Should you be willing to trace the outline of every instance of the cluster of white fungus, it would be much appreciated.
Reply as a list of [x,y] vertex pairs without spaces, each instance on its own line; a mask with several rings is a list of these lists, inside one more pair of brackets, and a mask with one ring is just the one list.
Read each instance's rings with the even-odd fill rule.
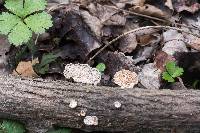
[[122,88],[133,88],[137,83],[138,85],[138,75],[134,72],[128,70],[122,69],[124,70],[121,70],[115,73],[113,80],[114,80],[114,83],[118,85]]
[[98,118],[95,116],[86,116],[84,119],[84,124],[89,126],[90,124],[90,126],[93,125],[95,126],[98,125]]
[[98,85],[96,84],[100,83],[101,77],[101,73],[95,68],[90,67],[88,64],[74,64],[70,63],[65,66],[64,75],[67,79],[70,79],[71,78],[76,82],[91,84]]
[[76,108],[78,104],[79,103],[75,100],[71,100],[69,106],[71,108]]

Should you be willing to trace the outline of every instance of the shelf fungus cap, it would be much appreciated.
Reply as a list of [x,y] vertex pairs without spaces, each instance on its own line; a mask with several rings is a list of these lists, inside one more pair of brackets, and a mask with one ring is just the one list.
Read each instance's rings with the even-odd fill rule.
[[118,85],[122,88],[133,88],[137,83],[138,85],[138,75],[134,72],[127,70],[123,69],[115,73],[113,80],[114,80],[114,83]]
[[98,85],[96,84],[100,83],[101,77],[101,73],[95,68],[90,67],[88,64],[74,64],[70,63],[65,66],[65,69],[63,73],[65,77],[65,78],[69,79],[71,78],[76,82],[84,83],[89,84],[91,84]]

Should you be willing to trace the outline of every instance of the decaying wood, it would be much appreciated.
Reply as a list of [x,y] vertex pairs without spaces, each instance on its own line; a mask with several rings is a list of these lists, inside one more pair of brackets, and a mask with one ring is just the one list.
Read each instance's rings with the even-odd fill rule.
[[[63,126],[73,128],[79,128],[92,131],[124,131],[135,132],[144,129],[158,131],[164,130],[168,132],[176,128],[182,127],[187,132],[196,132],[200,131],[200,91],[196,90],[159,90],[141,89],[137,88],[133,89],[127,89],[104,87],[93,86],[69,83],[65,81],[51,81],[36,79],[35,80],[29,79],[22,79],[10,76],[0,76],[0,118],[6,118],[18,120],[26,124],[29,131],[33,133],[40,133],[45,132],[45,130],[53,125]],[[98,119],[98,125],[86,125],[83,119],[87,116],[96,116]],[[78,102],[77,108],[70,108],[69,104],[72,99]],[[113,105],[117,102],[121,103],[121,107]],[[87,115],[85,117],[83,112]]]

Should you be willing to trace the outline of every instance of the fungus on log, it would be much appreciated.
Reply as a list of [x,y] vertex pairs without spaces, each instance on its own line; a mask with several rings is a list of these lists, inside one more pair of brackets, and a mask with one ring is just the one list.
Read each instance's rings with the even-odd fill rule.
[[[102,86],[96,86],[70,83],[65,81],[54,81],[38,79],[28,79],[10,76],[0,76],[0,118],[7,118],[21,121],[26,124],[28,130],[32,133],[41,133],[45,132],[47,128],[51,127],[52,125],[56,125],[93,131],[125,131],[130,132],[139,131],[143,129],[158,131],[164,131],[168,132],[176,128],[180,127],[186,131],[191,132],[198,132],[200,129],[200,91],[196,90],[157,90],[136,88],[132,89],[122,89],[118,87],[114,88]],[[73,108],[69,107],[70,103],[73,100],[77,101],[77,106]],[[88,123],[88,120],[95,120],[93,124],[85,124],[84,122]],[[116,101],[120,103],[120,107],[115,105]]]

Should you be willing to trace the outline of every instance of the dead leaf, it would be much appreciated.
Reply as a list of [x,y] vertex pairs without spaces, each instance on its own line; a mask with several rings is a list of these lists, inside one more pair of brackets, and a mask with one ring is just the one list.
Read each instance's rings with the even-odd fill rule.
[[200,9],[200,5],[197,0],[176,0],[176,2],[175,0],[173,4],[175,9],[177,12],[187,11],[191,13],[195,13],[196,12]]
[[200,38],[195,39],[197,40],[192,41],[189,45],[190,47],[196,50],[200,51]]
[[155,67],[156,66],[152,63],[148,64],[144,65],[144,66],[142,70],[139,74],[139,81],[145,88],[150,89],[159,89],[161,85],[161,81],[160,79],[161,75],[161,71]]
[[154,33],[156,34],[149,34],[145,35],[137,36],[137,40],[138,40],[140,46],[152,45],[153,44],[159,43],[161,39],[160,34]]
[[172,2],[172,0],[166,0],[165,5],[165,7],[166,5],[169,9],[174,10]]
[[[84,15],[84,20],[82,15],[81,17],[81,12],[77,6],[73,7],[74,6],[69,6],[65,9],[66,14],[63,15],[63,27],[62,27],[58,29],[63,38],[65,35],[67,39],[72,41],[73,43],[74,41],[74,45],[78,45],[79,49],[81,50],[80,52],[85,54],[82,57],[83,59],[87,57],[89,53],[98,48],[102,45],[99,39],[95,34],[100,34],[99,31],[99,29],[95,29],[95,27],[89,27],[92,25],[88,25],[88,20],[87,22],[85,21],[86,19],[85,17],[89,16],[89,14],[85,12]],[[92,19],[94,18],[90,16],[87,20]],[[73,46],[71,50],[72,52],[73,50]]]
[[132,5],[139,6],[143,6],[146,0],[119,0],[116,4],[116,6],[120,8],[124,8],[127,4]]
[[162,51],[161,51],[157,52],[157,53],[155,57],[154,62],[155,66],[163,72],[165,70],[165,66],[167,62],[176,60],[173,58],[173,57]]
[[188,52],[188,50],[186,46],[185,42],[179,40],[184,40],[184,36],[180,33],[175,30],[169,30],[163,33],[164,48],[163,46],[162,50],[163,51],[170,55],[174,55],[177,52]]
[[126,53],[130,53],[134,50],[136,49],[138,43],[137,42],[136,36],[133,32],[132,34],[129,34],[125,36],[120,40],[119,44],[119,48],[121,52]]
[[18,75],[24,77],[32,77],[30,78],[34,77],[38,77],[38,76],[35,72],[33,68],[33,65],[37,64],[35,63],[39,63],[39,62],[37,58],[32,61],[21,61],[18,65],[16,69],[16,70],[13,71],[14,76],[15,75]]
[[130,11],[134,11],[145,15],[153,16],[161,18],[169,18],[169,15],[165,12],[158,8],[154,6],[149,4],[145,4],[144,6],[135,6],[131,8],[130,7]]

